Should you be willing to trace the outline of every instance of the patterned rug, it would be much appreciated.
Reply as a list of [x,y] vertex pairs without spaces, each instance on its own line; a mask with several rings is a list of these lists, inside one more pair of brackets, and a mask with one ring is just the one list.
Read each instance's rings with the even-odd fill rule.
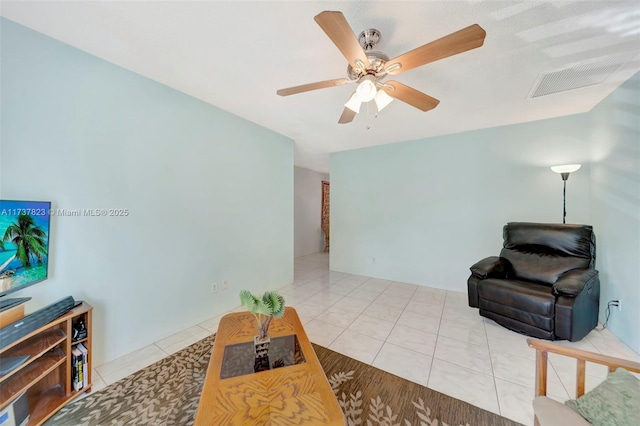
[[[66,406],[45,424],[50,425],[81,426],[132,425],[175,426],[187,426],[193,423],[214,340],[215,334],[154,364],[78,401]],[[499,425],[518,425],[512,421],[464,402],[385,372],[320,346],[313,346],[346,417],[347,425],[386,426]]]

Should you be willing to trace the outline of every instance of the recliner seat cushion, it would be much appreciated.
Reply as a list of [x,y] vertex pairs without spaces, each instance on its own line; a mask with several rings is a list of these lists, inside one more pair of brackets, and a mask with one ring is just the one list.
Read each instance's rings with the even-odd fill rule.
[[552,293],[552,286],[516,280],[490,279],[478,282],[479,309],[496,313],[515,320],[532,325],[541,329],[550,331],[554,330],[555,297]]

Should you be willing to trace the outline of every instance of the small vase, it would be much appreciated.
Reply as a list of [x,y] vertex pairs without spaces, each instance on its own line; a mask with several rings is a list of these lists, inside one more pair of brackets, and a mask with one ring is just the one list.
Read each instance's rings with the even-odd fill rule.
[[264,357],[256,357],[254,361],[254,372],[259,373],[257,372],[265,371],[270,369],[269,364],[270,364],[268,355]]
[[254,336],[255,354],[256,358],[265,358],[268,356],[268,352],[271,338],[267,335],[263,337],[259,336]]

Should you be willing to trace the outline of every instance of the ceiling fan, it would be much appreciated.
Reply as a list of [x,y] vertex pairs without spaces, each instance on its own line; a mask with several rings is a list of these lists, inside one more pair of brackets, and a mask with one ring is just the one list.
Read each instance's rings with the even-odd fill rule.
[[347,70],[348,77],[318,82],[277,90],[277,95],[284,96],[325,88],[340,86],[351,83],[359,83],[346,105],[338,122],[342,124],[351,122],[359,111],[361,104],[374,100],[379,112],[395,98],[423,111],[427,111],[436,107],[440,101],[417,90],[396,81],[382,81],[386,76],[398,74],[435,61],[482,46],[486,33],[479,25],[475,24],[431,42],[391,59],[383,53],[372,49],[380,40],[380,32],[375,29],[364,30],[357,39],[341,11],[324,11],[313,18],[350,63]]

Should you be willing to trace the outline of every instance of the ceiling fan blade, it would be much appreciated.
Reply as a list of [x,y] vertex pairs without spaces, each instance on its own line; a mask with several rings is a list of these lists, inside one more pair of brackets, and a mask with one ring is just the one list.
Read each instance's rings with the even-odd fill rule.
[[[470,26],[419,47],[390,60],[386,64],[386,68],[392,68],[388,73],[391,75],[396,75],[409,70],[453,55],[477,48],[483,45],[486,33],[479,25],[475,24]],[[401,67],[394,67],[394,64],[401,64]]]
[[318,82],[301,85],[277,90],[277,94],[281,96],[287,96],[299,93],[315,90],[319,89],[332,87],[339,86],[352,82],[351,80],[343,78],[338,79],[329,80]]
[[317,23],[338,48],[349,63],[355,69],[367,68],[371,65],[364,51],[342,13],[338,11],[324,11],[314,17]]
[[415,107],[423,111],[427,111],[436,107],[440,101],[421,92],[410,87],[395,81],[388,81],[390,82],[385,82],[382,88],[388,95]]
[[338,122],[339,124],[343,124],[350,123],[355,117],[357,113],[349,108],[345,107],[341,116]]

